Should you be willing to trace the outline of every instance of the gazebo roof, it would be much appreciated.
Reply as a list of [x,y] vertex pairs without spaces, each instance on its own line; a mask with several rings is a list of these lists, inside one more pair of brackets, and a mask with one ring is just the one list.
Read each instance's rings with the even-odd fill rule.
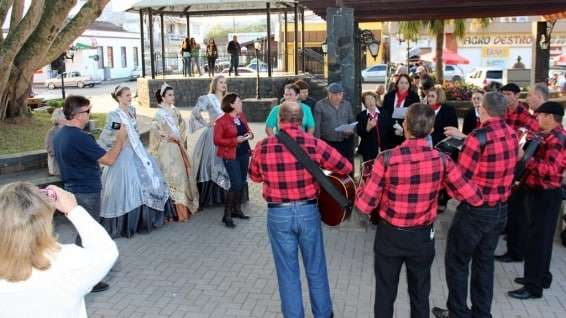
[[470,18],[513,16],[549,15],[566,11],[566,0],[472,0],[468,1],[454,0],[297,0],[301,5],[313,11],[318,15],[324,18],[326,14],[326,8],[335,6],[338,1],[345,7],[353,8],[357,22],[378,21],[393,21],[435,19]]
[[293,0],[216,0],[142,0],[138,1],[130,1],[131,5],[127,6],[126,10],[131,11],[138,11],[141,9],[152,9],[168,13],[191,14],[217,13],[236,14],[254,13],[266,10],[266,3],[270,3],[271,9],[275,10],[279,9],[290,8],[297,2]]

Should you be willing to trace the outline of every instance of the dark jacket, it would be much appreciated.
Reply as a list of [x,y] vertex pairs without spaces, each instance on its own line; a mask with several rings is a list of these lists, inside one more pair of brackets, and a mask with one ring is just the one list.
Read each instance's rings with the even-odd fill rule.
[[450,126],[458,128],[458,121],[457,114],[455,110],[452,106],[448,105],[442,105],[436,115],[435,120],[434,129],[431,135],[432,139],[433,145],[435,145],[446,137],[444,134],[444,128]]
[[210,45],[207,45],[207,46],[206,52],[207,58],[212,59],[217,59],[218,57],[217,46],[214,44]]
[[[383,103],[383,107],[380,109],[384,109],[386,113],[392,116],[395,105],[394,106],[395,101],[396,91],[392,91],[387,93],[384,97]],[[407,96],[405,101],[403,107],[408,107],[414,103],[419,103],[420,101],[418,94],[413,91],[410,91],[408,96]],[[404,141],[404,137],[395,135],[392,127],[391,137],[392,135],[392,147],[399,145]],[[397,121],[402,127],[403,120],[392,119],[393,125]]]
[[[377,127],[372,128],[368,133],[367,129],[368,115],[367,110],[360,111],[356,117],[357,124],[356,127],[356,131],[360,138],[360,143],[356,152],[364,157],[364,161],[375,158],[378,153],[378,147],[380,147],[382,151],[392,148],[392,137],[393,129],[392,127],[393,123],[389,114],[380,109],[380,113],[378,116],[378,122]],[[379,129],[379,138],[381,141],[381,145],[379,145],[378,138],[377,129]]]
[[227,52],[232,55],[240,55],[241,49],[241,47],[239,43],[232,40],[233,41],[230,41],[227,48]]
[[463,123],[463,128],[462,132],[467,135],[476,128],[478,117],[477,117],[475,112],[475,108],[471,108],[465,115]]
[[[236,159],[236,152],[238,144],[237,139],[238,134],[236,125],[234,122],[234,118],[228,114],[224,114],[215,121],[214,128],[214,143],[217,147],[217,155],[224,159],[232,160]],[[245,114],[241,112],[240,116],[240,120],[246,127],[246,132],[251,132]]]

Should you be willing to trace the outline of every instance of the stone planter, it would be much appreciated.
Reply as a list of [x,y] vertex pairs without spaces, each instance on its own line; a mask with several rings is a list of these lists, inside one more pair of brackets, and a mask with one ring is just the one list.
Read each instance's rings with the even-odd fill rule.
[[249,122],[265,122],[271,110],[274,106],[278,104],[278,98],[264,98],[260,99],[252,98],[242,99],[242,104],[243,111],[248,119]]

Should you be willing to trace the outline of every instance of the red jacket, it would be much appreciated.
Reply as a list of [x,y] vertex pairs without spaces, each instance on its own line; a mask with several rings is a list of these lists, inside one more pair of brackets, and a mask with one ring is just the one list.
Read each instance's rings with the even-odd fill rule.
[[[215,121],[214,128],[214,143],[217,147],[217,155],[224,159],[232,160],[236,158],[236,151],[238,143],[237,140],[237,128],[233,118],[228,114],[224,114]],[[239,117],[241,122],[246,126],[246,132],[252,133],[247,123],[247,119],[244,113],[240,113]]]

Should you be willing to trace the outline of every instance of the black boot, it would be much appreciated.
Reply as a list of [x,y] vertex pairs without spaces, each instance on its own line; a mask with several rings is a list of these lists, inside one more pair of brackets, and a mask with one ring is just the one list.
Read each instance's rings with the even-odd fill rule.
[[234,192],[233,197],[233,204],[232,217],[243,219],[249,219],[250,217],[245,215],[241,209],[242,194],[241,190],[240,192]]
[[233,222],[232,218],[232,214],[234,203],[234,197],[233,192],[226,192],[225,198],[224,213],[222,220],[226,227],[231,228],[235,228],[235,224]]

